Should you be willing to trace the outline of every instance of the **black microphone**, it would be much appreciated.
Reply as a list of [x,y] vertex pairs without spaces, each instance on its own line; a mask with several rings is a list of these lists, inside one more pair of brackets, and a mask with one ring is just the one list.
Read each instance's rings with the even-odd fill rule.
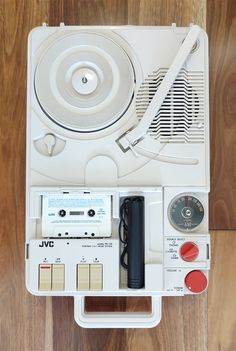
[[145,235],[144,212],[144,196],[134,196],[129,198],[127,205],[127,227],[128,231],[127,236],[127,252],[128,274],[128,288],[139,289],[144,287],[144,245]]

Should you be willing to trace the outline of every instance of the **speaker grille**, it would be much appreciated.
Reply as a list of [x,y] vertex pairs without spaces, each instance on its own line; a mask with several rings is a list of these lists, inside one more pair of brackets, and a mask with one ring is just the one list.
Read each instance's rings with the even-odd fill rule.
[[[204,143],[205,128],[204,107],[204,73],[199,71],[189,71],[182,69],[177,77],[163,103],[160,109],[155,116],[148,130],[148,134],[155,139],[158,139],[162,143]],[[159,69],[148,76],[148,77],[142,84],[137,94],[136,101],[136,112],[139,120],[141,120],[146,110],[162,81],[168,69]]]

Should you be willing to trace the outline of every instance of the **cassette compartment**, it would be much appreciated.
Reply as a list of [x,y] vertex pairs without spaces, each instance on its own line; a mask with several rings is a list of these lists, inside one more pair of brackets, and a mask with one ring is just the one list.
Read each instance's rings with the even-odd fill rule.
[[[35,188],[31,190],[30,213],[27,223],[28,249],[28,256],[30,264],[30,281],[33,286],[32,292],[37,291],[39,278],[32,278],[39,275],[38,270],[41,264],[64,264],[65,276],[64,295],[78,294],[95,295],[105,295],[112,291],[113,294],[122,295],[130,291],[131,295],[142,295],[149,294],[153,291],[162,290],[163,252],[163,188],[121,188],[99,189],[95,188],[85,189]],[[124,248],[119,238],[120,214],[120,207],[125,198],[143,197],[144,246],[143,269],[144,280],[141,288],[136,289],[128,288],[127,271],[121,264],[121,255]],[[103,288],[96,290],[88,288],[83,291],[78,288],[78,277],[80,267],[91,270],[92,265],[100,265],[102,270],[100,286]],[[89,234],[89,229],[85,227],[86,223],[84,218],[90,220],[88,211],[94,210],[95,214],[92,219],[96,217],[96,213],[102,213],[100,221],[93,220],[91,225],[99,226],[96,233],[94,227]],[[73,217],[71,224],[69,218]],[[57,295],[61,292],[53,292]],[[135,245],[136,236],[133,241]],[[79,265],[88,265],[83,267]],[[81,222],[78,217],[82,218]],[[71,214],[74,210],[75,214]]]

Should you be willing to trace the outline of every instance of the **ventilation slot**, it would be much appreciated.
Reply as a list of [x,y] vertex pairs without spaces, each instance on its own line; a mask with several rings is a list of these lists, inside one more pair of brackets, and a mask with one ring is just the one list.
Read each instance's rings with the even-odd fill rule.
[[[177,77],[163,103],[160,109],[153,120],[148,130],[149,135],[161,143],[204,143],[204,131],[205,127],[204,122],[204,73],[197,71],[187,71],[183,68]],[[139,120],[141,120],[146,110],[162,81],[168,69],[161,69],[148,76],[141,86],[137,94],[136,101],[136,112]]]

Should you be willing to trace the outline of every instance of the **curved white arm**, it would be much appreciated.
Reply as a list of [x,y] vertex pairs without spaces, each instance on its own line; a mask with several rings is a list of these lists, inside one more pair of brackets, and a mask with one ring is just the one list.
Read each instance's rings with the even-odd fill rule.
[[200,33],[201,29],[199,26],[195,25],[190,28],[190,29],[178,52],[166,74],[153,98],[138,125],[118,140],[119,145],[125,150],[129,148],[136,145],[139,141],[143,139],[152,121],[159,110],[163,102],[176,78],[184,64],[190,53]]

